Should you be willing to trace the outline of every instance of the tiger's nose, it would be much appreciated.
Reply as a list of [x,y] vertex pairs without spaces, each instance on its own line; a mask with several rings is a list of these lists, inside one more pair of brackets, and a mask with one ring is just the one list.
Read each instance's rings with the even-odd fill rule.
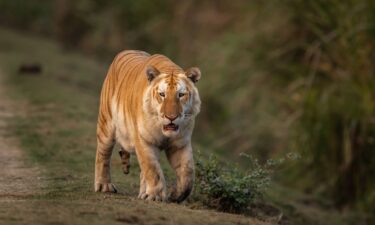
[[171,121],[171,122],[175,120],[178,116],[176,114],[173,114],[169,115],[165,115],[165,117]]

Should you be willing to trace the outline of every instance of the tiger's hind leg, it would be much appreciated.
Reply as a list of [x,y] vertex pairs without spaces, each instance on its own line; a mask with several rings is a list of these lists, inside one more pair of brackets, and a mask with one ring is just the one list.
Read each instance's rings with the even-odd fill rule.
[[125,150],[121,146],[119,153],[121,159],[122,169],[124,174],[128,174],[129,173],[130,163],[130,153]]

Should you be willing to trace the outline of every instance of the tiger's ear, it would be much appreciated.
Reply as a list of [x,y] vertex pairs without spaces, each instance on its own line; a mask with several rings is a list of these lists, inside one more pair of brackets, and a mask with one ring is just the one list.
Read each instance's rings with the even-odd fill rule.
[[201,77],[201,73],[200,69],[196,67],[194,67],[187,69],[185,72],[186,76],[194,82],[192,83],[196,83]]
[[154,78],[160,74],[160,73],[154,66],[150,65],[146,68],[146,73],[148,81],[151,82]]

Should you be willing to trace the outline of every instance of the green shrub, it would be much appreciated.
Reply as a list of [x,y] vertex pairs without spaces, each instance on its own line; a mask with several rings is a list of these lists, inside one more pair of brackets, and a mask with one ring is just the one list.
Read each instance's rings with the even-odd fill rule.
[[212,154],[207,160],[203,160],[199,153],[196,162],[196,183],[195,192],[199,197],[200,201],[207,206],[222,211],[234,213],[240,213],[246,211],[249,205],[262,196],[269,185],[271,180],[272,167],[279,162],[271,160],[262,165],[252,156],[241,154],[248,159],[249,164],[247,170],[240,170],[237,166],[221,163]]

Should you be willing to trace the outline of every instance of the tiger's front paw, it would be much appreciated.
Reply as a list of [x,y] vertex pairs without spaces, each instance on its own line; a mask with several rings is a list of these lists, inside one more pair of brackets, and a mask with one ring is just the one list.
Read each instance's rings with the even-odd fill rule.
[[96,182],[95,185],[95,192],[102,192],[113,193],[117,193],[117,189],[115,185],[111,183],[104,183]]
[[192,190],[192,186],[187,186],[183,188],[179,187],[180,188],[174,188],[170,194],[168,198],[168,201],[171,202],[181,203],[183,201],[189,196]]
[[164,185],[157,185],[156,187],[152,188],[146,188],[148,189],[144,192],[140,192],[138,198],[145,200],[152,201],[166,201],[167,199],[166,189]]

